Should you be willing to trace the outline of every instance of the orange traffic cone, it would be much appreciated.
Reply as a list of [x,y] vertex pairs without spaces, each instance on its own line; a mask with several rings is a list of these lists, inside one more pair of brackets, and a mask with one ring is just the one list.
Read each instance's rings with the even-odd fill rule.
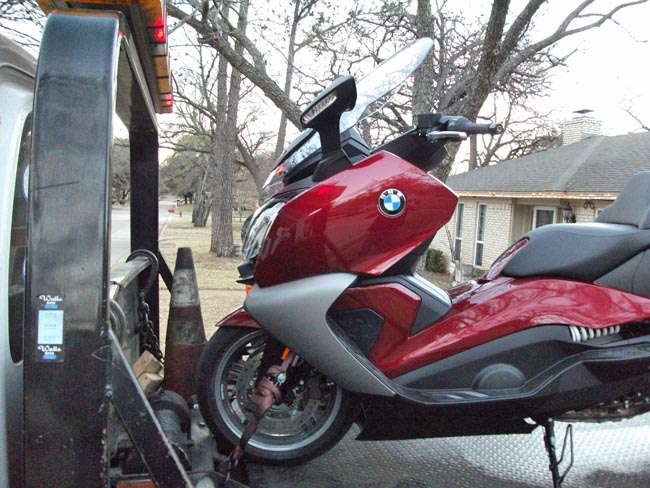
[[191,248],[178,248],[174,273],[166,337],[165,354],[165,370],[163,387],[179,394],[186,399],[195,393],[195,378],[198,361],[206,343],[206,338],[204,330],[197,284]]

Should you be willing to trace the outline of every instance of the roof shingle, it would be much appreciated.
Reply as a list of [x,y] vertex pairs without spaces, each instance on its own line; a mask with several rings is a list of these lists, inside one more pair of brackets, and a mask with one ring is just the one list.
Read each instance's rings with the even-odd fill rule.
[[526,193],[537,192],[592,192],[619,193],[633,174],[645,170],[650,170],[650,131],[616,136],[594,136],[576,143],[532,154],[486,167],[449,177],[446,182],[454,191],[485,191]]

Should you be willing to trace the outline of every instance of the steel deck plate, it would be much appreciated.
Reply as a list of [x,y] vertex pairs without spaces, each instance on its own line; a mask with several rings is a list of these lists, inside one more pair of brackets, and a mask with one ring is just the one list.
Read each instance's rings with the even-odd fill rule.
[[[489,487],[500,488],[551,487],[552,483],[541,428],[536,429],[532,434],[454,438],[391,442],[360,442],[354,440],[359,430],[354,426],[350,433],[330,452],[302,466],[284,468],[248,464],[249,483],[252,488],[302,488],[348,487],[369,488]],[[574,423],[574,465],[564,483],[563,488],[603,488],[607,487],[646,488],[650,486],[650,413],[630,420],[597,424]],[[556,433],[559,457],[567,424],[557,422]]]

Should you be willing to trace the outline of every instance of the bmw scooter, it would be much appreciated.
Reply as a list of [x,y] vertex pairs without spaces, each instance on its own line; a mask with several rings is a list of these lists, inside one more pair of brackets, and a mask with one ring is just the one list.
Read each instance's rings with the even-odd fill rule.
[[[305,129],[279,160],[266,183],[272,195],[253,215],[244,230],[242,281],[253,285],[242,307],[224,318],[203,353],[198,370],[198,401],[203,415],[221,447],[234,447],[244,434],[247,453],[256,461],[287,464],[303,462],[333,447],[356,421],[361,425],[359,440],[391,440],[451,436],[526,433],[542,425],[555,487],[562,483],[553,431],[553,420],[596,421],[628,418],[650,410],[650,172],[637,174],[594,224],[552,224],[533,230],[508,248],[482,277],[445,291],[416,274],[416,264],[456,207],[457,195],[428,172],[445,158],[445,144],[473,133],[500,133],[499,124],[475,124],[461,117],[426,114],[417,117],[417,126],[378,148],[370,149],[354,129],[355,124],[417,68],[433,43],[424,38],[387,60],[357,84],[351,76],[339,78],[310,104],[301,117]],[[245,427],[253,416],[247,406],[264,382],[268,400],[253,429]]]

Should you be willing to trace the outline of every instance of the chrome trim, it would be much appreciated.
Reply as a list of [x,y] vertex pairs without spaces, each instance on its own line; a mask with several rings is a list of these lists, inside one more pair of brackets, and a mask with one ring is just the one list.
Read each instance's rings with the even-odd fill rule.
[[110,271],[110,287],[109,298],[115,300],[119,291],[125,288],[145,270],[151,265],[150,261],[144,256],[138,256],[131,260],[122,264],[112,267]]
[[426,136],[428,141],[432,142],[437,140],[448,139],[452,141],[466,140],[468,137],[467,133],[459,131],[437,131],[433,130],[428,132],[427,132]]
[[419,274],[413,275],[403,275],[405,279],[417,287],[426,292],[451,308],[452,302],[450,296],[446,291],[427,280]]

